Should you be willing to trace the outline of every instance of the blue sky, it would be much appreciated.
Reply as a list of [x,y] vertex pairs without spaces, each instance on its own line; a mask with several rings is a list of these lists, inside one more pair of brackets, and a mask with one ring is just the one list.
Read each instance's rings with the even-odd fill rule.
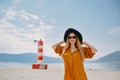
[[98,51],[93,59],[96,59],[103,56],[115,51],[120,51],[120,14],[120,1],[118,0],[0,0],[0,49],[0,53],[12,53],[16,54],[20,53],[35,52],[37,51],[37,45],[35,45],[33,41],[36,40],[34,39],[39,40],[40,38],[44,40],[44,55],[52,56],[54,57],[58,57],[51,48],[50,46],[58,41],[63,40],[63,36],[66,29],[72,27],[78,30],[82,33],[84,40],[90,43],[95,46],[98,50]]

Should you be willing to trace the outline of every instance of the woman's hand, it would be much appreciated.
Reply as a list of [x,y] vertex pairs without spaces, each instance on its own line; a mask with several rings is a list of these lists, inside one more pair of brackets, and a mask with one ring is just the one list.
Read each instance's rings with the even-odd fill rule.
[[60,41],[53,45],[51,47],[55,50],[57,46],[63,44],[64,43],[63,39],[62,41]]

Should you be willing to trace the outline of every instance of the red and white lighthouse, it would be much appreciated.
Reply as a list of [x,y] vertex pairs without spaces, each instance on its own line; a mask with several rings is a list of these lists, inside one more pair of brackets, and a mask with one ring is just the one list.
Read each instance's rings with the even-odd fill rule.
[[37,63],[36,64],[32,64],[32,69],[47,69],[48,65],[47,67],[47,64],[43,64],[43,58],[44,60],[43,55],[43,41],[41,39],[38,41],[36,41],[38,45],[38,50],[37,48],[38,53],[37,58]]
[[38,55],[37,60],[39,64],[42,64],[43,60],[43,41],[40,39],[38,42]]

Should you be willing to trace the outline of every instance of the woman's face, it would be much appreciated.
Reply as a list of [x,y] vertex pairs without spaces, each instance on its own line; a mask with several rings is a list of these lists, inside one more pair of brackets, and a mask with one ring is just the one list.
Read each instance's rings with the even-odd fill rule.
[[74,33],[70,33],[67,38],[68,38],[68,40],[71,44],[75,44],[77,36],[76,38],[76,35]]

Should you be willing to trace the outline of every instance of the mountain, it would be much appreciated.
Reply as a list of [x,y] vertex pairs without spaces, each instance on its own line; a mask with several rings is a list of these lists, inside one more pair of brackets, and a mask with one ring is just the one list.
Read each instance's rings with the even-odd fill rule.
[[[24,63],[37,63],[37,53],[30,53],[16,54],[9,54],[1,53],[0,56],[0,62],[11,62]],[[44,56],[43,55],[44,61],[43,59],[43,63],[62,63],[63,62],[62,59],[54,57]]]
[[104,63],[103,62],[105,63],[109,62],[110,63],[120,63],[120,51],[116,51],[116,52],[111,53],[101,58],[100,58],[94,62]]
[[[0,62],[9,62],[24,63],[37,63],[37,53],[28,53],[16,54],[12,54],[0,53]],[[98,59],[99,60],[85,60],[85,63],[94,63],[92,62],[101,63],[120,63],[120,51],[116,51],[116,52],[111,53],[103,57]],[[53,57],[47,56],[44,55],[43,58],[44,58],[43,63],[63,63],[63,60],[60,58]]]

